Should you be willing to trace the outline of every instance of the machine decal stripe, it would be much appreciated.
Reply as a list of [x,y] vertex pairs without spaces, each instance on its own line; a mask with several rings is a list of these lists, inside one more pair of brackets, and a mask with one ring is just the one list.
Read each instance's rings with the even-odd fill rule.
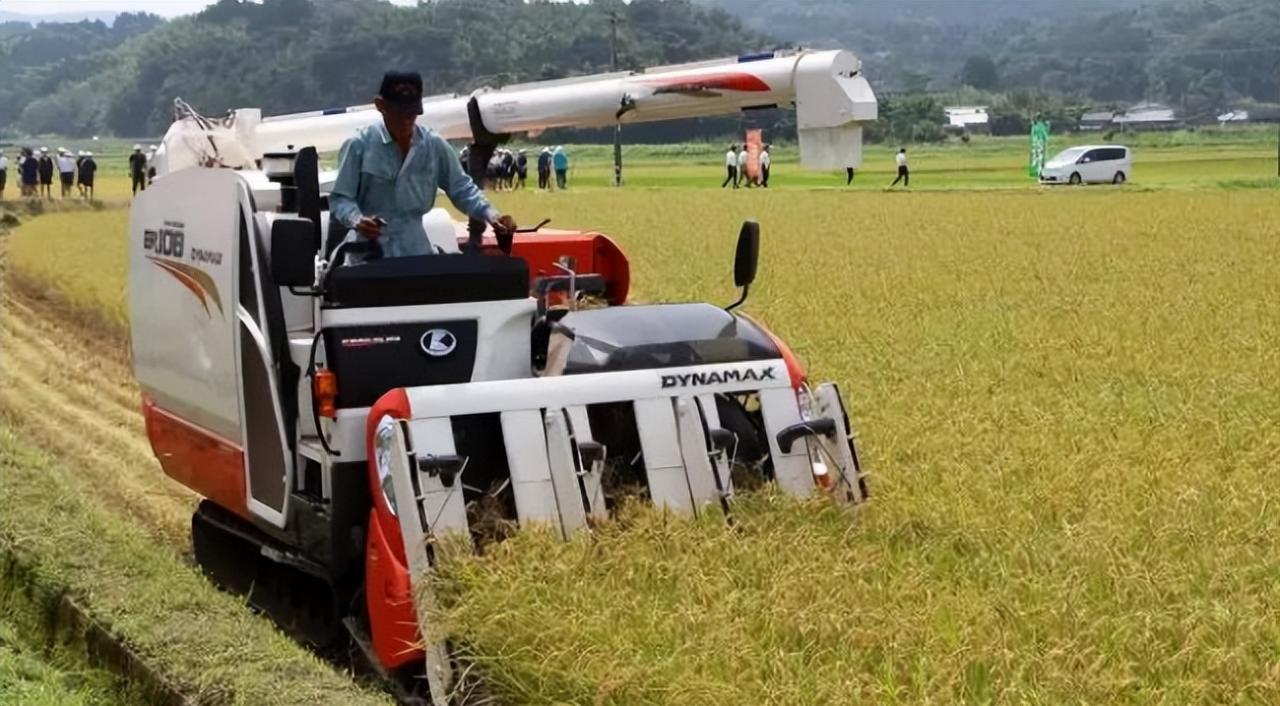
[[224,313],[218,290],[216,284],[208,274],[197,268],[186,264],[158,258],[153,256],[148,256],[149,260],[170,274],[196,295],[205,309],[206,313],[211,315],[207,300],[212,299],[220,314]]
[[644,82],[655,87],[655,94],[674,93],[693,95],[708,95],[716,89],[746,92],[767,92],[772,89],[763,79],[753,74],[742,72],[721,73],[689,78],[662,79]]

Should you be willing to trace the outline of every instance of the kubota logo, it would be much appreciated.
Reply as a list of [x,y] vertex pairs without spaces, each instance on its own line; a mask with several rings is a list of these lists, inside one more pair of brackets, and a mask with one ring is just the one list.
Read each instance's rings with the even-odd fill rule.
[[424,353],[432,357],[445,357],[452,353],[457,345],[456,335],[445,329],[430,329],[424,333],[420,339],[420,346]]
[[772,381],[776,380],[774,368],[769,367],[756,370],[752,369],[744,370],[730,370],[681,374],[661,375],[662,388],[685,387],[716,385],[732,383]]

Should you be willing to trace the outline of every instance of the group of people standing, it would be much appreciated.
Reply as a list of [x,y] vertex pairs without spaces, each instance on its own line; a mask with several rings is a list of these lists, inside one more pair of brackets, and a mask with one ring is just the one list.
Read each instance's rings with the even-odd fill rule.
[[758,186],[768,189],[771,164],[770,145],[763,145],[758,156],[759,171],[753,176],[748,174],[749,148],[745,143],[740,147],[736,144],[730,146],[725,156],[726,176],[721,188],[727,188],[731,183],[734,190],[743,185],[748,188]]
[[[494,189],[500,191],[513,191],[525,188],[528,169],[528,158],[526,149],[512,150],[498,147],[486,166],[486,182]],[[562,146],[542,148],[537,157],[538,189],[543,190],[557,188],[562,190],[567,188],[569,165],[569,157]],[[465,145],[458,156],[464,171],[468,170],[470,147]]]
[[551,179],[554,172],[556,188],[563,190],[567,188],[569,164],[569,158],[561,145],[553,148],[543,147],[539,154],[537,164],[539,189],[546,190],[551,188]]
[[[504,148],[497,148],[486,165],[485,180],[494,189],[500,191],[512,191],[524,188],[527,180],[527,157],[525,149],[514,151]],[[459,159],[464,171],[468,171],[469,165],[470,147],[464,147],[459,155]]]
[[[748,145],[739,146],[735,144],[730,146],[725,156],[726,177],[720,188],[727,188],[731,183],[734,189],[739,188],[740,184],[745,184],[748,188],[754,186],[768,187],[771,163],[770,146],[765,144],[758,155],[760,169],[757,177],[748,177],[747,170],[749,155]],[[906,151],[904,146],[894,155],[898,174],[888,188],[893,188],[900,183],[909,188],[910,176]],[[855,168],[846,167],[846,185],[851,185],[855,176]]]
[[[74,154],[65,148],[59,148],[54,157],[47,147],[39,149],[22,148],[16,158],[15,167],[20,186],[20,192],[23,197],[53,199],[52,187],[57,173],[60,186],[60,196],[64,199],[72,195],[73,189],[77,189],[81,198],[92,199],[97,165],[92,152],[80,151]],[[8,177],[9,159],[4,152],[0,150],[0,199],[3,199]]]

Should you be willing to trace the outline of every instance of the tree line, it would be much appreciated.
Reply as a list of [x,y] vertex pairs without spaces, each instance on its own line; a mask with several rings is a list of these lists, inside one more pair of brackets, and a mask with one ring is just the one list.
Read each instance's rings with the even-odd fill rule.
[[479,87],[608,71],[612,62],[611,32],[616,22],[619,69],[726,56],[770,44],[764,36],[746,29],[728,13],[683,0],[596,1],[588,4],[513,0],[438,0],[404,8],[379,0],[266,0],[260,4],[223,0],[200,13],[167,21],[148,15],[123,15],[110,27],[100,22],[40,25],[17,33],[11,25],[0,31],[0,74],[14,78],[0,88],[0,125],[13,125],[28,133],[158,135],[171,123],[172,101],[177,96],[211,116],[232,108],[252,106],[274,114],[364,103],[370,101],[382,72],[392,66],[422,71],[426,93],[466,92]]
[[735,11],[749,27],[764,29],[784,40],[808,45],[849,47],[859,54],[873,86],[895,94],[949,91],[969,87],[995,93],[1020,93],[1083,106],[1116,107],[1146,100],[1166,102],[1194,119],[1229,106],[1280,100],[1280,3],[1275,0],[1108,0],[1104,2],[1063,2],[1059,0],[916,0],[892,3],[872,0],[704,0],[710,4]]
[[[1145,99],[1167,101],[1190,116],[1201,116],[1226,106],[1276,100],[1280,67],[1280,3],[1275,0],[1109,0],[1103,12],[1097,4],[1036,0],[984,0],[980,5],[941,0],[888,3],[866,0],[600,0],[578,3],[537,0],[425,0],[414,7],[396,7],[382,0],[222,0],[201,13],[168,21],[148,14],[121,14],[111,26],[101,22],[47,24],[0,23],[0,132],[155,136],[170,124],[172,99],[180,96],[207,115],[252,105],[272,114],[368,102],[382,71],[392,66],[421,70],[428,93],[465,92],[484,86],[608,71],[615,52],[620,69],[690,61],[797,44],[844,47],[856,51],[881,98],[882,122],[867,132],[871,140],[924,141],[941,138],[943,99],[991,104],[996,132],[1018,132],[1038,112],[1068,123],[1089,107],[1115,107]],[[788,111],[771,111],[738,118],[716,118],[626,127],[628,142],[669,142],[740,134],[743,127],[764,127],[774,140],[794,137],[794,116]],[[609,140],[612,131],[563,131],[547,134],[547,141]]]

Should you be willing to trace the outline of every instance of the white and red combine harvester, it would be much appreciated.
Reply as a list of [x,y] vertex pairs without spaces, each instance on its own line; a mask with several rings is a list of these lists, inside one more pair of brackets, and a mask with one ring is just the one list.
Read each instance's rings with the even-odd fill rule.
[[[841,397],[833,384],[812,385],[788,346],[760,323],[727,308],[702,303],[627,305],[630,273],[624,253],[604,234],[535,229],[499,246],[488,233],[478,242],[440,210],[424,218],[437,255],[345,263],[348,246],[325,212],[329,176],[319,173],[317,150],[330,150],[377,113],[356,109],[265,120],[245,109],[216,122],[188,114],[169,130],[159,179],[135,200],[131,213],[129,293],[133,351],[149,439],[165,473],[204,496],[192,522],[195,557],[218,583],[242,592],[300,638],[327,648],[349,641],[408,700],[448,701],[454,676],[446,645],[423,643],[418,627],[426,593],[418,581],[432,568],[437,541],[449,535],[489,542],[493,526],[540,524],[568,536],[607,516],[625,489],[676,513],[727,512],[735,486],[767,480],[798,496],[822,489],[844,502],[866,497]],[[423,123],[481,147],[511,133],[722,113],[764,106],[796,105],[805,162],[819,167],[856,165],[862,124],[875,118],[876,103],[851,54],[819,52],[734,60],[514,87],[426,101]],[[759,229],[749,222],[738,239],[734,277],[744,296],[755,275]]]

